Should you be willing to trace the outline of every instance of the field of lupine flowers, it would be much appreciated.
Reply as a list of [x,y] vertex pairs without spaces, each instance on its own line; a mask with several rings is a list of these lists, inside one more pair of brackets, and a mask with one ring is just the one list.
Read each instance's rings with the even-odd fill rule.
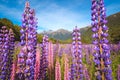
[[104,5],[104,1],[102,0],[92,0],[91,15],[91,21],[93,36],[92,34],[93,42],[90,44],[82,44],[81,39],[81,34],[78,27],[76,26],[73,31],[71,35],[72,37],[72,43],[70,44],[62,44],[58,43],[54,44],[50,41],[49,42],[49,37],[46,35],[43,36],[42,43],[37,43],[37,19],[35,16],[35,10],[30,8],[29,3],[30,2],[26,1],[24,13],[22,15],[22,24],[20,32],[21,34],[20,39],[22,40],[19,42],[15,42],[14,39],[14,34],[11,28],[9,31],[5,26],[2,27],[0,31],[0,80],[120,80],[120,44],[109,44],[109,40],[106,38],[109,36],[108,32],[108,28],[106,25],[107,22],[106,17],[106,11]]

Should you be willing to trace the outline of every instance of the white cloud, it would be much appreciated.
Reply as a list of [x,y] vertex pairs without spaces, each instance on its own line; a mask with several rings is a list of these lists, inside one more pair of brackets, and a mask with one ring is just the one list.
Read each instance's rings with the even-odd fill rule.
[[[59,6],[55,4],[51,4],[51,5],[48,6],[50,7],[47,7],[44,9],[38,12],[37,13],[38,22],[38,26],[41,26],[45,28],[46,29],[51,30],[49,29],[56,30],[62,28],[64,29],[71,30],[77,25],[78,27],[82,27],[87,25],[89,24],[87,20],[85,20],[86,18],[84,13],[84,15],[82,14],[73,12],[68,9],[61,7],[59,7]],[[40,8],[36,9],[39,10],[39,9]]]
[[[33,2],[32,1],[31,8],[35,8],[36,12],[36,15],[38,19],[38,32],[40,32],[44,30],[56,30],[61,28],[66,29],[71,31],[76,25],[79,27],[83,27],[88,25],[90,24],[89,21],[88,16],[85,15],[87,14],[83,14],[76,12],[71,11],[71,9],[62,7],[63,6],[58,6],[57,4],[53,3],[49,3],[49,1],[38,3],[35,2],[37,1]],[[1,10],[0,13],[1,13],[8,17],[12,17],[10,18],[19,22],[21,22],[21,16],[23,12],[23,9],[10,8],[4,5],[0,5]],[[18,2],[20,7],[22,4],[23,6],[22,2],[23,4],[23,0]],[[49,6],[46,6],[47,5]]]

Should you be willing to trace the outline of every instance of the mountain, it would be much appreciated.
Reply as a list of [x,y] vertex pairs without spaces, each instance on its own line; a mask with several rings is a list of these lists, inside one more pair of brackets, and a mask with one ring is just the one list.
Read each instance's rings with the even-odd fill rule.
[[66,40],[72,38],[71,35],[72,32],[68,31],[69,30],[60,29],[56,31],[52,31],[52,30],[42,32],[41,34],[45,34],[49,36],[51,38],[53,38],[59,40]]
[[[107,26],[109,27],[109,32],[108,30],[109,35],[109,39],[111,43],[118,43],[120,40],[120,12],[116,13],[107,17],[108,22]],[[50,37],[53,38],[60,40],[70,40],[71,42],[71,34],[72,32],[62,29],[60,29],[56,31],[48,31],[44,32]],[[80,28],[81,37],[81,41],[84,43],[91,43],[92,41],[92,37],[91,39],[92,34],[91,27],[90,26],[86,26],[88,27]]]

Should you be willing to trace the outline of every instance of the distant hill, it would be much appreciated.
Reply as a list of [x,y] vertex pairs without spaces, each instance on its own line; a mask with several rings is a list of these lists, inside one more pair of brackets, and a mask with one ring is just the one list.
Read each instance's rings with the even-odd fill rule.
[[18,25],[14,25],[9,19],[4,18],[0,19],[0,30],[2,26],[6,26],[8,30],[9,29],[11,28],[13,31],[15,36],[15,40],[18,41],[20,41],[20,27]]
[[108,17],[107,16],[108,23],[109,24],[107,24],[109,28],[110,40],[110,41],[114,43],[118,43],[120,40],[120,12],[117,13],[112,15]]
[[68,31],[69,30],[60,29],[56,31],[52,31],[52,30],[42,32],[41,34],[45,34],[49,36],[51,38],[53,38],[59,40],[66,40],[72,38],[71,35],[72,32]]

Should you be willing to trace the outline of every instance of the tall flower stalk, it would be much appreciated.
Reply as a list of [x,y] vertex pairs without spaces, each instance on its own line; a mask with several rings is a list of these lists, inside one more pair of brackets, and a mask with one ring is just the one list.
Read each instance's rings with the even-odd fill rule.
[[[10,68],[9,66],[9,71],[12,72],[12,65],[10,64],[13,64],[13,57],[15,45],[14,41],[15,42],[14,38],[14,34],[12,29],[10,29],[9,32],[9,41],[10,39],[9,46],[9,64]],[[11,73],[10,74],[11,76]]]
[[45,80],[47,78],[48,64],[48,36],[44,35],[43,37],[42,46],[42,52],[40,62],[40,67],[39,80]]
[[48,49],[49,53],[48,51],[48,65],[49,75],[49,79],[52,80],[52,77],[54,66],[53,62],[54,64],[53,54],[53,46],[52,42],[49,42],[48,47],[49,45]]
[[1,34],[0,39],[1,37],[0,41],[1,39],[1,50],[2,58],[1,65],[2,63],[1,67],[2,66],[1,70],[0,77],[1,80],[5,80],[8,79],[9,80],[10,79],[10,75],[12,70],[12,65],[13,61],[12,63],[13,59],[13,55],[14,47],[14,35],[11,29],[10,30],[9,32],[6,28],[6,26],[3,26],[0,32]]
[[94,60],[96,68],[96,79],[99,80],[112,80],[112,71],[110,65],[111,64],[110,57],[110,50],[109,41],[107,40],[108,34],[108,27],[106,25],[107,21],[106,19],[106,15],[104,5],[104,1],[102,0],[92,0],[92,9],[91,7],[92,11],[92,31],[94,32],[93,36],[92,36],[94,40],[93,41],[94,46],[95,44],[95,49],[94,47],[95,53],[93,54],[94,56]]
[[[22,49],[19,55],[18,56],[18,63],[19,63],[18,65],[19,69],[18,74],[21,76],[24,74],[26,80],[33,80],[34,78],[34,72],[35,62],[36,54],[37,38],[37,34],[36,30],[37,26],[37,22],[36,22],[37,20],[35,16],[35,13],[33,9],[30,9],[30,6],[28,1],[27,1],[25,6],[25,10],[23,14],[23,18],[22,23],[23,24],[20,33],[21,31],[22,36],[21,34],[21,43]],[[21,77],[20,78],[21,80]]]
[[87,68],[85,64],[84,67],[84,73],[83,71],[85,80],[90,80],[90,76]]
[[73,62],[71,67],[71,71],[74,73],[71,73],[71,80],[82,80],[83,78],[83,72],[82,59],[82,52],[81,47],[82,49],[81,45],[81,41],[79,40],[81,40],[80,35],[79,31],[80,33],[79,28],[78,30],[76,26],[75,29],[74,29],[72,34],[73,38],[72,48],[73,50],[73,55],[72,53],[73,57]]
[[9,63],[7,62],[9,62],[8,58],[9,60],[9,40],[8,29],[7,31],[6,26],[3,26],[1,30],[1,39],[2,45],[1,43],[2,47],[1,50],[2,48],[1,54],[2,52],[2,61],[1,62],[2,66],[1,70],[0,79],[3,80],[9,79],[9,71],[8,73],[9,69],[8,71]]
[[40,52],[39,48],[37,48],[36,57],[35,67],[34,80],[38,80],[39,76],[40,64]]
[[55,80],[61,80],[61,69],[59,61],[57,59],[55,66]]
[[14,60],[12,65],[12,69],[11,73],[10,77],[11,76],[10,80],[15,80],[15,76],[17,65],[16,61]]
[[64,64],[64,80],[70,80],[69,73],[69,66],[68,61],[69,63],[67,56],[68,55],[65,55]]

